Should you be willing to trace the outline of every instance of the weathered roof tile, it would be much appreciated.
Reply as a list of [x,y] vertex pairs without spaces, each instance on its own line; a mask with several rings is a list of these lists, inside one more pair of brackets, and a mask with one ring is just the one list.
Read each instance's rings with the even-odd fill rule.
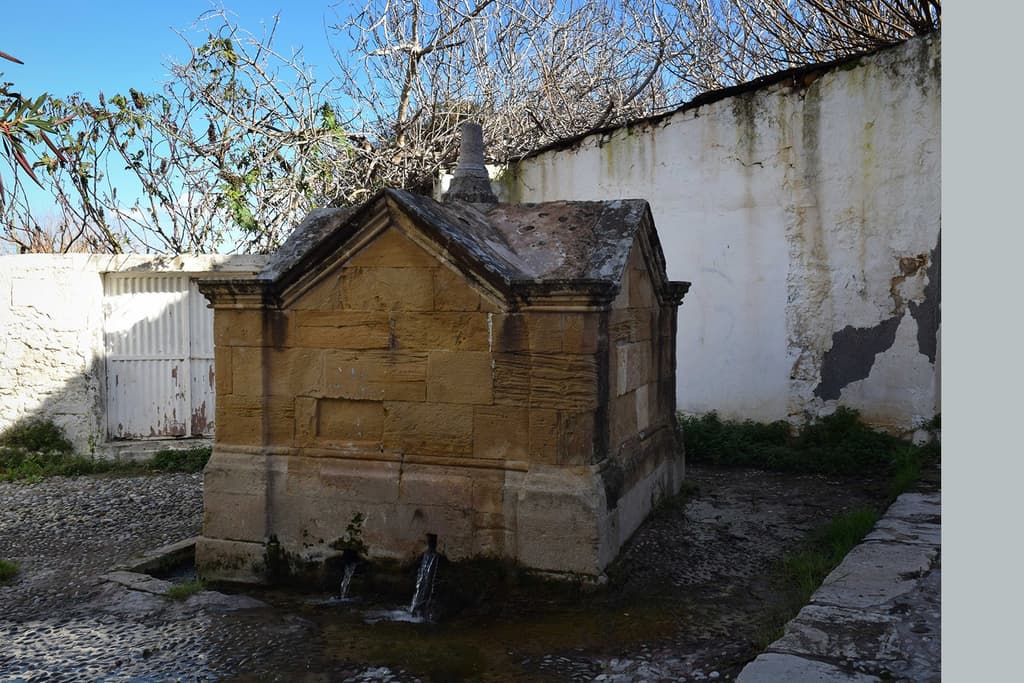
[[[549,282],[604,282],[617,287],[621,280],[632,245],[649,211],[647,201],[640,199],[601,201],[562,201],[515,204],[475,204],[459,201],[440,203],[428,197],[401,190],[385,189],[359,208],[313,210],[258,275],[258,279],[278,283],[316,265],[317,253],[326,254],[342,246],[356,231],[362,216],[380,202],[387,202],[389,210],[401,211],[444,249],[459,252],[506,286],[542,284]],[[663,259],[655,234],[653,242],[663,269]]]

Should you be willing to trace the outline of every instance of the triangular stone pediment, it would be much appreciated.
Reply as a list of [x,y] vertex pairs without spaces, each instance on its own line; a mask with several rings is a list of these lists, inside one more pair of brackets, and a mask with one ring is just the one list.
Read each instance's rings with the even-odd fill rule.
[[341,268],[387,230],[395,230],[434,259],[461,275],[475,288],[501,307],[567,304],[574,301],[599,306],[610,301],[621,288],[630,252],[639,245],[659,299],[678,303],[687,287],[667,281],[664,258],[646,200],[584,201],[560,201],[535,204],[474,204],[458,201],[442,203],[402,190],[384,189],[358,208],[312,210],[258,276],[265,300],[287,307],[336,268]]

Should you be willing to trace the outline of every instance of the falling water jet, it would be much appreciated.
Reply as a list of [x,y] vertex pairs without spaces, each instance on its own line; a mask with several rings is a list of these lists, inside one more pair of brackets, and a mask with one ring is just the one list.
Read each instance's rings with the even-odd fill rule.
[[414,593],[408,610],[410,615],[416,616],[428,607],[432,595],[438,557],[436,550],[437,534],[427,534],[428,547],[422,558],[417,575]]
[[340,584],[339,595],[339,600],[347,600],[351,580],[356,568],[356,562],[350,562],[345,566],[343,576]]

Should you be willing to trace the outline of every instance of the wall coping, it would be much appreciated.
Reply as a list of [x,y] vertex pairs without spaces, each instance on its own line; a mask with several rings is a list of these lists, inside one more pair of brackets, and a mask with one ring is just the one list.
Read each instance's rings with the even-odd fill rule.
[[240,254],[185,254],[179,255],[149,254],[18,254],[0,256],[0,270],[15,271],[22,267],[57,267],[101,273],[206,273],[254,273],[263,268],[269,259],[268,255]]

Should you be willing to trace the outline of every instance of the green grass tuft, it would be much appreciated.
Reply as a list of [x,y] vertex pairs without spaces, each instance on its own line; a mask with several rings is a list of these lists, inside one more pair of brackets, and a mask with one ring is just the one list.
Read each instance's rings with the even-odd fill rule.
[[107,473],[126,474],[140,474],[146,471],[144,464],[139,463],[89,458],[63,453],[43,453],[27,451],[22,449],[0,446],[0,480],[14,481],[37,482],[47,477],[58,476],[76,476]]
[[713,412],[699,416],[679,415],[687,456],[691,461],[730,466],[747,466],[784,471],[844,474],[887,472],[900,477],[905,488],[915,479],[910,453],[919,458],[939,456],[938,441],[922,447],[912,445],[894,436],[875,430],[861,422],[858,411],[840,407],[834,413],[807,424],[795,431],[785,422],[759,423],[751,421],[726,421]]
[[186,449],[167,449],[159,451],[155,454],[150,464],[153,469],[166,472],[202,472],[211,455],[212,450],[209,446]]
[[70,454],[73,450],[73,445],[65,436],[61,428],[50,420],[20,420],[0,432],[0,445],[12,449],[20,449],[36,452]]
[[18,572],[18,568],[17,564],[10,561],[0,559],[0,584],[9,583]]
[[47,477],[105,474],[128,476],[159,472],[201,472],[212,454],[209,446],[175,450],[168,449],[157,452],[150,461],[112,460],[81,456],[73,453],[71,444],[53,422],[20,423],[4,431],[0,437],[0,480],[30,482],[37,482]]
[[785,624],[805,605],[827,576],[873,527],[880,517],[877,510],[865,507],[852,510],[834,519],[811,535],[801,548],[784,556],[775,570],[773,578],[783,596],[783,607],[768,615],[758,631],[756,646],[762,650],[782,635]]
[[206,583],[202,580],[196,580],[172,585],[167,591],[165,596],[173,600],[182,601],[194,594],[202,591],[206,589]]
[[872,508],[858,508],[836,518],[812,535],[805,547],[784,557],[780,569],[788,591],[792,594],[793,602],[799,606],[806,604],[812,594],[821,584],[824,579],[842,560],[846,555],[873,527],[880,515]]

